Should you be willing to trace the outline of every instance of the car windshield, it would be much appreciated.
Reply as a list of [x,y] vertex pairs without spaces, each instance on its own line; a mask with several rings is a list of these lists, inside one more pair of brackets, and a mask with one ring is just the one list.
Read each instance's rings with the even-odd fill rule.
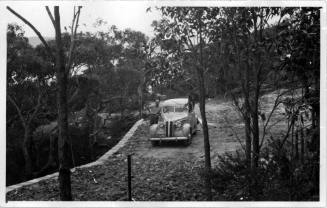
[[164,107],[163,108],[163,113],[179,112],[187,112],[187,107],[177,106],[166,106]]
[[183,112],[187,111],[187,108],[185,107],[175,107],[175,112]]

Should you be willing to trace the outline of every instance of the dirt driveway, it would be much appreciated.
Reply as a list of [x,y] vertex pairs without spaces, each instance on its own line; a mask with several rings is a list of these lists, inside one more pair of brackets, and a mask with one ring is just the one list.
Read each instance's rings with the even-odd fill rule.
[[[231,106],[225,102],[221,103],[213,102],[208,101],[206,105],[206,110],[207,118],[209,125],[209,131],[211,150],[211,155],[214,160],[218,154],[222,154],[228,152],[233,152],[237,149],[241,148],[240,144],[233,133],[231,129],[227,127],[225,122],[224,117],[228,117],[233,122],[233,126],[239,126],[241,129],[241,125],[237,125],[236,121],[239,122],[236,114],[232,112]],[[133,145],[133,151],[135,155],[142,157],[151,157],[159,159],[171,158],[175,158],[177,160],[184,159],[182,160],[189,159],[200,160],[204,158],[203,136],[202,127],[199,123],[196,135],[193,137],[191,145],[185,147],[183,144],[175,142],[164,143],[159,146],[153,147],[148,140],[148,132],[144,132],[144,135],[140,135]],[[200,118],[199,108],[200,107],[196,106],[195,110],[199,118]]]

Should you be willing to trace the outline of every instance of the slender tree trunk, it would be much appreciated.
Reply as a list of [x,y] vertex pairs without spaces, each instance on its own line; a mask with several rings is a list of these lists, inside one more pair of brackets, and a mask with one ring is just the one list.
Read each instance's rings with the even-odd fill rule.
[[199,77],[200,91],[199,95],[200,99],[199,105],[200,103],[200,112],[202,120],[202,126],[203,132],[204,138],[203,136],[204,142],[205,164],[205,169],[207,174],[205,179],[207,199],[210,201],[212,200],[211,185],[210,175],[211,171],[211,166],[210,147],[210,143],[209,139],[208,126],[206,118],[205,109],[205,90],[203,77],[203,73],[199,72]]
[[[312,118],[313,122],[313,128],[317,127],[318,128],[318,132],[321,132],[319,131],[320,125],[320,98],[320,69],[319,71],[320,66],[319,59],[317,61],[316,57],[319,57],[320,54],[318,52],[313,58],[314,74],[314,93],[313,91],[314,98],[314,102],[312,106],[313,111],[313,115],[314,117]],[[315,51],[318,51],[317,48],[316,44],[315,47]]]
[[22,148],[22,150],[24,158],[24,163],[25,161],[24,168],[24,175],[25,179],[29,179],[31,177],[32,173],[32,161],[30,156],[30,152],[31,140],[30,132],[30,128],[28,125],[24,127],[24,138]]
[[[259,125],[258,112],[259,102],[260,84],[259,86],[260,78],[260,74],[261,66],[260,68],[261,60],[261,55],[259,54],[255,54],[254,60],[255,80],[255,84],[253,102],[253,108],[251,112],[252,114],[252,124],[253,130],[252,128],[253,144],[253,150],[252,165],[255,171],[258,166],[259,155],[260,151],[259,136]],[[259,35],[258,32],[258,27],[257,23],[258,19],[258,15],[254,12],[251,14],[253,15],[252,20],[253,18],[254,28],[254,41],[261,41],[262,39],[261,35],[262,35],[261,30],[259,30]],[[261,19],[259,20],[262,20],[262,16]]]
[[141,119],[143,116],[143,93],[141,83],[138,87],[139,101],[139,113]]
[[[259,81],[259,74],[257,74],[255,89],[254,99],[253,103],[252,116],[252,128],[253,149],[252,162],[252,166],[254,169],[255,171],[258,166],[259,157],[260,153],[260,148],[259,121],[258,115],[259,101],[259,94],[260,90]],[[259,58],[259,62],[260,64],[260,60]],[[259,71],[256,73],[260,73]]]
[[251,138],[250,121],[250,119],[249,115],[246,115],[245,122],[245,130],[246,142],[245,140],[246,144],[245,151],[246,156],[247,164],[250,169],[251,166],[251,148],[252,144],[250,143],[252,143]]
[[298,136],[299,136],[298,128],[295,133],[295,158],[298,162],[299,156],[299,147],[298,142],[299,144],[298,140]]
[[199,91],[200,103],[199,101],[200,107],[200,112],[202,120],[202,124],[204,144],[205,162],[206,177],[205,178],[206,191],[207,199],[208,201],[212,201],[211,182],[211,164],[210,147],[210,143],[208,130],[208,126],[206,117],[205,106],[205,99],[206,93],[205,89],[204,68],[203,51],[203,47],[202,30],[201,19],[199,20],[200,24],[200,28],[199,26],[200,32],[200,57],[199,63],[200,61],[200,67],[196,67],[198,76]]
[[121,95],[120,102],[120,113],[121,113],[120,117],[122,120],[123,117],[124,112],[123,114],[124,111],[123,98],[123,95]]
[[70,167],[69,156],[70,148],[68,138],[68,117],[67,94],[67,87],[68,81],[67,72],[65,68],[65,64],[64,55],[61,37],[59,6],[55,6],[54,9],[55,24],[56,40],[56,54],[55,58],[56,62],[56,74],[58,87],[57,92],[58,118],[58,127],[59,131],[58,138],[58,148],[59,170],[59,180],[60,196],[60,200],[64,201],[68,201],[72,200],[71,190]]
[[304,135],[303,124],[302,127],[300,131],[300,158],[302,165],[304,162]]
[[291,136],[291,157],[293,160],[294,156],[294,125],[293,124],[292,129],[291,133],[292,131]]
[[208,169],[209,170],[211,169],[211,165],[210,148],[209,135],[208,130],[208,126],[206,117],[205,112],[205,98],[204,94],[205,90],[203,86],[202,88],[201,86],[200,91],[200,112],[202,120],[203,131],[204,135],[204,142],[205,160],[205,165]]
[[[244,120],[245,124],[246,150],[246,157],[248,168],[251,168],[252,166],[252,150],[251,145],[252,147],[251,128],[251,110],[249,96],[250,91],[249,80],[249,65],[247,64],[245,73],[245,81],[243,89],[243,93],[245,97],[244,102],[245,106],[245,110],[244,114],[245,116]],[[238,70],[240,70],[240,64],[238,60]]]
[[[95,117],[93,110],[92,110],[90,105],[91,105],[89,100],[86,104],[85,110],[85,114],[87,122],[87,127],[88,143],[88,148],[89,158],[92,162],[94,158],[93,149],[93,144],[94,136],[93,134],[95,131],[94,121]],[[88,100],[92,99],[89,96]]]
[[[258,118],[258,114],[253,113],[252,117],[253,121],[252,126],[253,124],[253,150],[252,165],[255,170],[258,166],[258,163],[260,151],[259,144],[259,133]],[[257,109],[254,111],[257,112]]]
[[56,166],[54,165],[55,163],[55,156],[54,158],[55,152],[55,146],[56,136],[52,135],[50,135],[49,153],[49,154],[47,163],[41,168],[41,170],[36,174],[39,175],[40,175],[44,173],[51,167]]

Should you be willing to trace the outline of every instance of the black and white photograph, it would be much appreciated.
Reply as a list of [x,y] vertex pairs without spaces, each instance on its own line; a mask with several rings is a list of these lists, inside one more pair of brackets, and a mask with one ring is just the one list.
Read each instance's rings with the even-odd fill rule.
[[269,206],[305,207],[326,206],[326,85],[326,1],[273,1],[269,2],[231,1],[48,1],[3,1],[1,5],[1,37],[0,56],[2,102],[1,107],[1,206],[55,206],[65,200],[64,206],[120,206],[136,207],[176,206],[183,207],[212,206]]

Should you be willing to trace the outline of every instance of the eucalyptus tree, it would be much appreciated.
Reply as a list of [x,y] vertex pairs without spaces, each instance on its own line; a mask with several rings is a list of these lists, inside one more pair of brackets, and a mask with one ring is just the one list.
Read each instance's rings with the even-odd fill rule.
[[59,6],[54,6],[53,15],[48,6],[46,6],[46,10],[52,23],[55,30],[56,48],[55,52],[51,49],[46,41],[39,31],[35,27],[35,26],[7,5],[7,9],[31,28],[37,35],[45,47],[47,52],[52,59],[55,63],[57,88],[57,98],[58,120],[58,127],[59,131],[58,140],[58,147],[59,169],[59,178],[60,200],[72,200],[71,190],[69,157],[70,147],[68,137],[68,114],[67,95],[67,91],[68,73],[71,67],[72,59],[75,43],[75,39],[78,26],[79,19],[81,7],[74,7],[74,10],[71,28],[71,41],[68,56],[68,58],[66,59],[63,48],[62,41],[61,24],[60,17]]
[[281,59],[280,68],[288,72],[290,76],[294,76],[299,80],[300,84],[304,91],[304,102],[312,107],[312,124],[313,128],[319,127],[319,109],[320,75],[320,8],[316,7],[304,7],[302,8],[283,8],[282,13],[289,18],[281,22],[277,29],[278,31],[278,53]]
[[[33,169],[33,163],[31,157],[32,140],[31,135],[33,129],[32,127],[40,115],[42,109],[47,96],[48,81],[52,76],[52,68],[50,63],[39,57],[37,51],[28,43],[28,39],[24,37],[24,32],[19,26],[10,24],[7,32],[8,48],[7,53],[8,57],[7,62],[7,99],[11,105],[7,108],[13,106],[24,130],[24,137],[21,148],[24,158],[24,171],[25,179],[29,179],[32,175]],[[11,122],[8,119],[8,124]]]
[[[227,83],[226,89],[233,98],[235,106],[242,115],[245,123],[246,147],[246,155],[248,162],[253,168],[257,168],[260,151],[263,142],[266,128],[273,112],[280,102],[281,95],[278,96],[273,109],[267,117],[260,112],[260,100],[265,88],[277,89],[272,74],[277,73],[274,66],[279,63],[279,57],[275,50],[277,46],[276,42],[277,32],[275,29],[273,18],[279,17],[280,19],[284,17],[280,13],[280,8],[259,8],[254,7],[250,8],[222,8],[216,20],[216,33],[215,42],[218,43],[217,48],[219,52],[217,60],[221,60],[221,67],[233,72],[225,78]],[[260,117],[264,123],[264,133],[260,136],[259,130]]]
[[173,40],[178,48],[179,53],[186,54],[191,57],[194,63],[190,65],[197,75],[197,83],[199,95],[200,110],[202,121],[202,125],[204,137],[205,168],[207,173],[205,181],[208,200],[212,200],[211,189],[211,185],[209,173],[211,172],[210,143],[209,138],[208,127],[205,110],[205,98],[206,94],[205,85],[205,74],[208,69],[208,64],[207,64],[209,56],[205,52],[206,48],[212,43],[212,39],[210,37],[211,30],[210,26],[213,19],[209,16],[214,12],[212,8],[188,7],[162,7],[161,12],[163,16],[163,19],[161,23],[160,32],[163,39]]
[[[319,169],[320,133],[319,129],[320,125],[320,48],[320,12],[321,8],[317,7],[303,7],[301,8],[284,8],[282,12],[289,17],[282,22],[278,28],[278,43],[279,41],[278,53],[281,59],[280,70],[286,71],[288,76],[295,80],[295,84],[300,88],[302,88],[302,96],[296,99],[291,102],[295,109],[293,117],[297,118],[300,117],[300,152],[298,148],[298,136],[295,137],[295,160],[300,159],[303,165],[306,157],[308,158],[312,157],[313,161],[312,179],[315,186],[315,190],[319,193]],[[298,111],[299,106],[306,107],[311,107],[311,126],[307,127],[303,121],[303,115],[299,114]],[[309,139],[304,134],[304,128],[311,129],[311,135]],[[305,155],[305,151],[310,151],[311,153],[309,157]]]

